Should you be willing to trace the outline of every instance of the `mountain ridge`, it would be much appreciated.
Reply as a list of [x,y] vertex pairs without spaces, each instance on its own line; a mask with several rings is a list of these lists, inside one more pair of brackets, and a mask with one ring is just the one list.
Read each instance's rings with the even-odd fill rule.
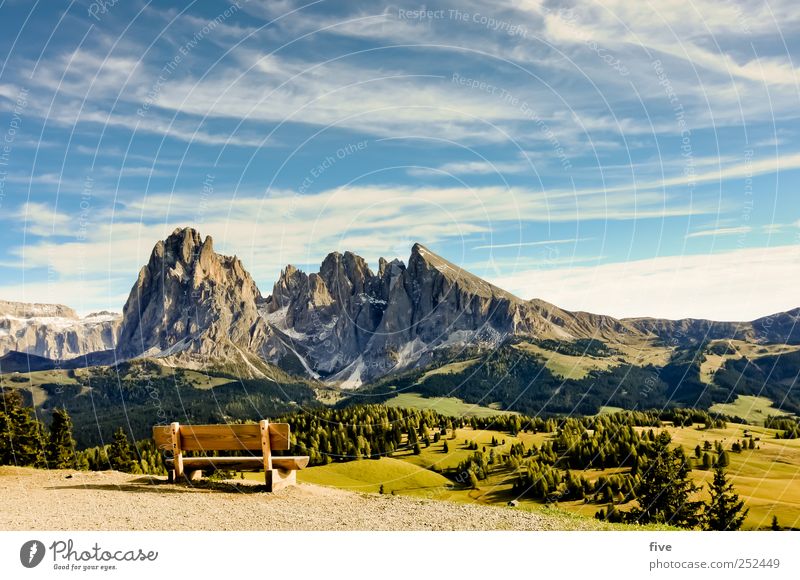
[[[24,332],[14,341],[8,340],[13,313],[55,313],[79,326],[77,314],[66,306],[0,302],[0,330],[7,328],[6,337],[0,336],[0,355],[14,350],[61,360],[113,349],[116,360],[155,357],[172,366],[232,365],[246,376],[268,376],[270,365],[350,389],[397,372],[430,364],[440,353],[475,348],[495,348],[514,337],[571,342],[586,338],[624,346],[657,340],[668,346],[681,346],[717,339],[733,339],[759,343],[800,343],[800,308],[745,322],[720,322],[701,319],[619,318],[598,314],[568,311],[540,299],[525,300],[478,277],[418,243],[413,244],[408,262],[380,259],[375,272],[364,259],[352,252],[332,252],[323,259],[318,272],[306,273],[289,263],[281,272],[269,295],[264,297],[240,258],[216,253],[211,236],[202,237],[193,227],[177,228],[167,238],[158,241],[132,287],[120,318],[101,312],[103,340],[78,340],[73,328],[72,348],[43,348],[27,344]],[[46,336],[53,328],[41,324],[32,333]]]

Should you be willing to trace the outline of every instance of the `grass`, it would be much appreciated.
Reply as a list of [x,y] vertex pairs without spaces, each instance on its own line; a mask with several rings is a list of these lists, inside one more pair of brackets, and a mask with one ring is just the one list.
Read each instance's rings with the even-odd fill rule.
[[579,380],[584,378],[593,370],[605,371],[620,363],[613,357],[594,357],[586,355],[578,356],[568,355],[545,349],[531,343],[523,342],[513,346],[518,349],[535,355],[543,361],[550,372],[564,379],[574,379]]
[[599,410],[597,415],[613,414],[624,411],[623,407],[607,406],[600,406]]
[[765,397],[739,395],[732,403],[718,403],[709,408],[711,412],[742,418],[750,424],[763,426],[766,418],[770,416],[789,416],[789,414],[773,407],[773,401]]
[[[773,515],[777,516],[782,526],[800,527],[800,487],[797,483],[800,472],[800,440],[782,440],[774,438],[776,431],[759,426],[730,424],[724,429],[703,430],[692,428],[670,428],[674,443],[683,445],[688,454],[692,454],[696,445],[703,446],[703,441],[721,441],[725,450],[730,450],[732,442],[745,440],[745,430],[759,440],[755,443],[761,449],[745,450],[740,453],[729,452],[730,465],[726,470],[737,492],[750,509],[744,528],[753,529],[769,527]],[[696,469],[691,473],[697,483],[704,484],[713,476],[710,471]]]
[[418,380],[416,384],[420,384],[425,381],[428,377],[436,375],[449,374],[454,374],[462,372],[476,363],[479,359],[475,358],[462,361],[458,361],[441,366],[430,370],[424,373]]
[[[497,430],[457,429],[445,438],[422,449],[418,456],[407,450],[399,451],[386,458],[339,463],[306,469],[298,473],[300,481],[358,491],[377,492],[382,482],[385,492],[456,502],[503,506],[513,499],[518,499],[517,509],[545,512],[569,514],[573,517],[591,518],[603,505],[578,501],[559,502],[555,508],[546,506],[540,501],[517,498],[512,491],[514,474],[500,464],[492,467],[488,478],[479,483],[479,489],[470,489],[442,476],[474,453],[465,442],[476,442],[481,450],[507,453],[511,443],[522,442],[528,449],[534,442],[537,446],[553,436],[547,433],[520,433],[515,437]],[[688,456],[693,456],[695,446],[719,441],[729,453],[728,475],[749,510],[744,529],[762,529],[770,526],[773,515],[777,515],[780,525],[787,527],[800,527],[800,486],[796,484],[800,471],[800,440],[775,440],[775,431],[761,426],[730,424],[722,429],[709,429],[664,427],[672,435],[674,445],[683,445]],[[586,469],[579,473],[592,482],[601,476],[627,472],[627,468]],[[746,440],[745,432],[752,434],[760,448],[736,453],[730,451],[732,442]],[[706,485],[713,473],[698,468],[692,470],[692,477],[703,489],[701,495],[706,496]],[[262,478],[263,474],[247,474],[251,477]],[[493,447],[491,442],[494,437],[498,444]],[[443,452],[446,440],[448,452]],[[618,506],[623,510],[631,506]],[[633,529],[623,525],[620,529]]]
[[729,360],[735,360],[745,357],[749,359],[757,359],[764,356],[783,354],[796,351],[800,348],[796,345],[775,344],[769,345],[756,344],[738,340],[717,340],[709,342],[709,349],[721,345],[726,345],[736,351],[729,354],[718,355],[707,351],[704,355],[705,359],[700,365],[700,376],[702,381],[708,384],[713,384],[714,375]]
[[[70,386],[75,386],[80,384],[76,378],[85,377],[91,373],[86,369],[76,369],[72,371],[63,369],[53,369],[55,370],[36,371],[28,373],[15,373],[15,377],[27,378],[27,382],[16,382],[11,380],[11,375],[0,376],[0,382],[2,386],[20,389],[30,392],[34,406],[38,407],[47,401],[48,395],[42,385],[50,384]],[[201,372],[185,369],[184,375],[188,383],[195,388],[203,390],[210,389],[225,384],[230,383],[232,379],[228,378],[209,376]],[[176,369],[159,365],[155,375],[161,377],[172,377]],[[89,390],[84,387],[81,394],[85,393]],[[128,374],[123,378],[130,378],[134,375]]]
[[[308,468],[298,472],[298,481],[313,484],[339,488],[357,492],[378,493],[382,484],[386,493],[400,493],[408,495],[435,495],[441,490],[449,488],[452,484],[446,477],[434,472],[395,458],[385,457],[378,459],[365,459]],[[246,473],[244,477],[263,480],[263,473]]]
[[387,400],[384,404],[390,407],[432,410],[444,415],[456,417],[487,417],[517,413],[510,411],[505,411],[493,408],[466,403],[462,400],[454,397],[427,398],[415,393],[402,393],[391,399]]

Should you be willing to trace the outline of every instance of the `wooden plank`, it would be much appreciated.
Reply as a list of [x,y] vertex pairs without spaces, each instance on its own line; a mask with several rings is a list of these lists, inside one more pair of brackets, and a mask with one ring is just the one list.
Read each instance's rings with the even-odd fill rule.
[[287,470],[293,470],[304,469],[309,463],[309,456],[272,456],[273,467],[275,468]]
[[174,422],[170,424],[171,432],[172,450],[174,462],[174,475],[173,480],[177,481],[179,477],[182,477],[184,472],[183,463],[181,437],[180,430],[180,426],[178,422]]
[[[180,428],[182,449],[186,451],[230,451],[237,450],[262,451],[261,433],[260,424],[236,424],[232,425],[184,425]],[[290,425],[285,423],[269,423],[269,439],[271,450],[279,451],[290,449]]]
[[[263,458],[258,456],[250,457],[184,457],[183,462],[185,471],[201,469],[224,469],[236,471],[261,471],[263,467]],[[273,468],[287,470],[305,469],[309,462],[309,456],[276,456],[272,455]],[[168,468],[173,465],[173,460],[165,460]]]
[[271,451],[285,451],[289,450],[291,446],[290,437],[290,425],[287,423],[279,423],[269,422],[270,446]]
[[261,435],[261,442],[263,465],[265,470],[267,471],[272,469],[272,457],[269,432],[269,420],[261,420],[259,424]]
[[152,432],[156,448],[160,451],[172,451],[172,430],[170,425],[160,425],[158,426],[154,426]]
[[240,450],[256,450],[260,451],[261,447],[259,426],[255,424],[248,425],[185,425],[181,427],[181,439],[184,450],[193,451]]

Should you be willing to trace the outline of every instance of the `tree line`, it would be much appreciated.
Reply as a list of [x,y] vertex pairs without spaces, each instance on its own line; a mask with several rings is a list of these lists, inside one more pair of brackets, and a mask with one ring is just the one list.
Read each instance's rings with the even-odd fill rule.
[[65,408],[53,408],[49,426],[37,418],[32,408],[25,406],[21,394],[16,389],[0,389],[0,465],[57,469],[102,470],[110,469],[131,473],[166,474],[163,459],[151,440],[142,440],[133,445],[121,426],[114,431],[110,444],[78,450],[73,434],[73,421]]

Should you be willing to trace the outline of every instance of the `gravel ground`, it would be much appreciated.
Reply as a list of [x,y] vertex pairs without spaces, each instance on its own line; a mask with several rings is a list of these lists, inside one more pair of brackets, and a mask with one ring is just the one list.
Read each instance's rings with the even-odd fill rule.
[[0,530],[538,530],[597,529],[603,525],[593,520],[558,514],[541,514],[503,507],[458,504],[450,502],[389,495],[364,494],[305,484],[272,494],[264,493],[256,483],[221,483],[201,482],[199,486],[166,484],[165,478],[152,478],[113,472],[83,472],[38,470],[26,468],[2,467],[0,473]]

